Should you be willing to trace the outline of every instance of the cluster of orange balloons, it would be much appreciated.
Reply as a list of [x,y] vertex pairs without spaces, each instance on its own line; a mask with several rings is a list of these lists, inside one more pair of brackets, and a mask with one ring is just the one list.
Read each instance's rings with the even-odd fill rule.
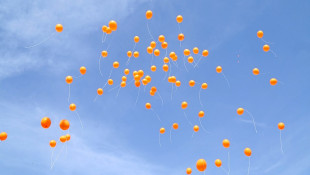
[[102,27],[102,31],[107,34],[111,34],[113,32],[117,30],[117,22],[113,20],[111,20],[108,25],[109,26],[103,25]]

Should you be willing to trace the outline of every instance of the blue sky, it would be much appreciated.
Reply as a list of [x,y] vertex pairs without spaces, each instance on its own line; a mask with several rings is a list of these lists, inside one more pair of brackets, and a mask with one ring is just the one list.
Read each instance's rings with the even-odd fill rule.
[[[247,174],[248,160],[243,153],[244,148],[250,147],[252,151],[250,175],[260,174],[305,175],[310,173],[309,129],[310,119],[309,104],[310,47],[309,1],[255,1],[240,0],[234,1],[223,0],[215,1],[184,1],[126,0],[102,1],[97,0],[81,1],[64,0],[44,1],[1,0],[0,5],[0,112],[0,132],[4,131],[8,133],[8,139],[0,144],[0,169],[4,175],[27,174],[93,174],[130,175],[185,174],[186,167],[192,167],[194,174],[200,174],[195,167],[197,159],[204,158],[208,165],[206,174],[226,174],[219,168],[215,167],[214,162],[217,157],[223,161],[223,167],[227,169],[227,150],[223,148],[221,143],[224,138],[230,139],[231,175]],[[152,34],[156,38],[161,34],[165,35],[169,51],[175,51],[178,55],[179,70],[173,65],[171,74],[176,76],[182,83],[181,87],[173,90],[173,96],[171,101],[171,85],[164,79],[165,73],[161,70],[163,54],[152,62],[159,68],[156,73],[150,72],[151,56],[145,52],[151,40],[146,27],[145,11],[149,9],[153,11],[153,17],[149,24]],[[145,74],[152,76],[152,83],[140,91],[140,97],[135,105],[138,89],[131,84],[121,90],[116,98],[118,89],[110,90],[119,84],[125,68],[132,70],[144,69]],[[60,155],[54,167],[50,170],[51,149],[49,145],[49,140],[56,139],[66,133],[59,129],[58,124],[61,119],[68,119],[71,124],[70,131],[71,139],[67,144],[67,151],[62,149],[64,144],[58,143],[54,156]],[[189,72],[184,71],[182,49],[194,47],[209,50],[209,56],[201,60],[199,67],[195,69],[186,62]],[[84,125],[82,129],[75,113],[70,111],[68,103],[68,85],[64,82],[67,75],[78,76],[80,66],[86,66],[87,72],[85,76],[74,80],[71,86],[71,102],[75,103]],[[199,124],[197,113],[203,109],[206,115],[201,122],[210,133],[206,133],[201,130],[192,137],[193,130],[186,120],[180,105],[182,101],[187,101],[189,106],[186,110],[189,120],[194,124]],[[94,102],[97,88],[101,87],[107,79],[114,61],[120,61],[120,68],[112,72],[115,85],[104,88],[104,94]],[[102,34],[101,27],[112,19],[118,21],[118,30],[108,37],[103,45],[101,41]],[[131,61],[129,66],[125,65],[127,59],[126,52],[134,47],[133,39],[135,35],[141,36],[136,48],[140,53],[140,57]],[[255,36],[258,30],[264,30],[264,39],[273,43],[270,46],[277,56],[262,51],[263,42]],[[25,47],[41,41],[53,33],[58,22],[64,26],[63,32],[55,34],[51,39],[36,47],[29,49]],[[189,87],[187,82],[192,79],[200,83],[207,82],[209,86],[207,90],[201,92],[202,108],[198,99],[199,86]],[[179,30],[175,19],[178,14],[183,15],[184,20],[180,27],[185,36],[181,50],[177,37]],[[236,116],[237,107],[243,107],[252,113],[257,123],[257,135],[249,115]],[[279,131],[276,125],[281,121],[285,123],[286,127],[282,134],[284,154],[280,151]],[[42,129],[39,122],[44,115],[52,119],[52,126],[47,130]],[[99,53],[108,48],[109,56],[101,61],[101,67],[104,77],[100,76],[98,66]],[[151,97],[148,92],[152,85],[157,87],[164,101],[163,106],[158,96]],[[223,76],[216,73],[215,68],[219,65],[223,66],[223,72],[231,84],[229,89]],[[155,115],[144,107],[146,102],[152,103],[152,107],[161,118],[162,122],[158,121]],[[179,123],[179,130],[172,132],[172,144],[169,139],[169,131],[173,122]],[[157,142],[160,127],[165,127],[167,131],[161,138],[161,148]],[[269,79],[275,77],[280,81],[276,86],[269,86]],[[251,72],[254,67],[258,67],[262,74],[255,77]],[[129,75],[128,82],[133,78]]]

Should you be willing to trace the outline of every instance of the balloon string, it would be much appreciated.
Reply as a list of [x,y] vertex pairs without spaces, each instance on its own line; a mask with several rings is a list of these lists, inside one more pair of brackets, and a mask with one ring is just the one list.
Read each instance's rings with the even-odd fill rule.
[[250,156],[249,158],[249,164],[248,171],[248,175],[250,174]]
[[221,166],[221,169],[227,174],[229,173]]
[[189,120],[185,112],[186,111],[182,111],[184,112],[184,115],[186,119],[191,126],[193,126],[193,125]]
[[262,41],[268,44],[273,44],[275,43],[265,41],[263,38],[260,38]]
[[93,101],[94,103],[98,97],[98,96],[97,94]]
[[193,137],[195,133],[193,130],[192,139]]
[[161,123],[161,120],[158,114],[151,108],[151,109],[156,116]]
[[199,121],[202,128],[207,134],[211,133],[207,131],[202,124],[201,120],[202,120],[199,116]]
[[83,130],[83,126],[80,116],[76,110],[75,112],[80,122],[82,128]]
[[230,152],[228,150],[228,175],[230,174]]
[[200,88],[199,93],[199,101],[202,108],[203,106],[203,105],[201,101],[201,92],[202,88]]
[[200,61],[202,57],[202,54],[198,60],[199,61],[195,64],[194,68],[195,68],[199,65],[198,64]]
[[162,104],[162,107],[164,103],[163,99],[158,91],[157,92],[161,100]]
[[221,75],[222,74],[227,83],[229,88],[230,88],[230,84],[224,73],[222,71]]
[[104,32],[102,32],[102,43],[103,43],[105,35],[104,36]]
[[152,52],[151,56],[152,54],[151,65],[153,64],[153,60],[154,56]]
[[112,68],[109,75],[108,79],[104,85],[102,89],[104,89],[108,82],[108,81],[110,78],[112,74],[113,70],[113,68]]
[[120,86],[116,97],[116,99],[119,95],[119,93],[121,88]]
[[53,168],[55,164],[63,150],[64,146],[65,145],[63,145],[61,150],[59,154],[57,156],[51,167],[51,170]]
[[178,24],[179,32],[182,33],[181,28],[179,22]]
[[172,67],[170,61],[169,62],[169,77],[171,75]]
[[104,38],[104,40],[102,40],[102,43],[104,43],[107,38],[108,34],[106,34]]
[[52,148],[51,161],[50,167],[51,166],[52,167],[53,160],[53,156],[55,148]]
[[280,129],[280,138],[281,149],[282,155],[284,153],[282,143],[282,134],[281,133],[282,133]]
[[137,105],[138,100],[140,92],[140,85],[139,87],[138,94],[136,99],[135,106]]
[[160,136],[160,132],[159,134],[159,144],[161,148]]
[[173,92],[173,84],[171,84],[171,100],[172,102]]
[[250,111],[245,110],[250,116],[252,119],[255,130],[256,134],[257,132],[256,126],[253,115],[249,112]]
[[99,58],[99,71],[102,78],[103,76],[101,69],[101,63],[100,65],[101,61],[101,55]]
[[70,83],[69,85],[69,89],[68,100],[68,104],[70,100],[70,93],[71,95],[70,88]]
[[172,128],[171,126],[170,133],[170,143],[172,143],[171,134],[172,136]]
[[272,50],[269,51],[275,56],[273,57],[278,57],[276,53]]
[[185,63],[185,54],[183,57],[183,63],[186,71],[188,72],[188,70]]
[[56,32],[53,32],[52,34],[45,39],[38,43],[31,46],[27,46],[24,48],[28,48],[27,49],[35,47],[49,40],[52,36],[56,34]]
[[149,34],[154,42],[155,42],[155,40],[152,35],[150,31],[148,21],[147,22],[147,29]]

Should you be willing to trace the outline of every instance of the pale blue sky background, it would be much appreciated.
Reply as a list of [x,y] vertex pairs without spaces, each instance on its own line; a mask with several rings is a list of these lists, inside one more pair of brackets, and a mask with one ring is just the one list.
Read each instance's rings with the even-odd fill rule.
[[[310,16],[310,2],[305,0],[296,2],[291,1],[271,0],[254,1],[242,0],[233,1],[225,0],[212,1],[198,0],[193,1],[167,0],[158,1],[152,0],[116,0],[110,1],[88,0],[66,0],[45,1],[1,0],[0,5],[0,131],[8,132],[8,139],[0,144],[0,164],[1,174],[7,175],[32,174],[50,175],[54,174],[95,175],[155,175],[168,174],[172,175],[185,174],[186,167],[192,167],[194,174],[200,174],[194,166],[198,159],[203,158],[209,163],[205,174],[226,174],[220,169],[214,166],[214,161],[218,158],[222,160],[223,167],[227,169],[227,150],[222,147],[221,141],[227,137],[231,142],[231,175],[247,174],[248,160],[243,153],[245,147],[252,148],[251,168],[250,175],[272,175],[276,174],[289,175],[308,175],[310,171],[310,152],[308,148],[310,141],[309,94]],[[142,69],[153,78],[151,85],[141,91],[138,103],[134,105],[139,90],[131,84],[121,90],[117,99],[117,89],[110,91],[111,87],[106,88],[103,96],[93,102],[96,95],[96,89],[102,86],[110,73],[112,62],[118,60],[122,66],[111,74],[116,86],[120,81],[127,60],[126,51],[133,49],[133,38],[136,34],[141,38],[136,48],[140,53],[140,57],[132,61],[128,67],[131,71],[137,69]],[[145,14],[148,9],[153,10],[153,18],[150,22],[150,28],[154,38],[163,33],[169,45],[168,51],[175,51],[179,56],[178,64],[181,70],[172,67],[172,72],[183,84],[174,92],[172,102],[170,96],[172,87],[163,79],[165,75],[161,69],[163,55],[153,59],[159,70],[155,73],[150,72],[151,58],[145,51],[151,40],[147,32]],[[209,56],[202,59],[197,70],[187,63],[189,73],[185,72],[182,60],[183,56],[177,38],[179,32],[175,17],[180,14],[184,16],[184,21],[181,25],[181,30],[186,36],[181,49],[197,47],[209,50]],[[71,121],[70,133],[71,137],[67,152],[62,151],[52,171],[50,167],[51,149],[48,142],[66,133],[58,128],[59,121],[65,118]],[[87,73],[83,78],[75,79],[71,87],[71,101],[75,103],[84,125],[83,129],[74,113],[69,111],[67,99],[68,95],[68,87],[64,80],[67,75],[79,76],[79,66],[87,66]],[[198,124],[197,112],[204,109],[206,115],[202,123],[211,134],[207,134],[201,130],[192,137],[192,128],[185,119],[179,104],[185,100],[190,104],[186,112],[191,123]],[[102,45],[101,40],[102,35],[101,26],[108,23],[112,18],[118,22],[118,29]],[[199,87],[190,88],[187,83],[191,79],[201,83],[206,81],[210,87],[201,93],[203,108],[199,105],[198,96]],[[263,42],[256,37],[257,30],[264,30],[264,39],[273,43],[270,48],[278,55],[262,52]],[[64,30],[39,46],[29,49],[24,48],[44,39],[53,33],[57,23],[63,24]],[[258,135],[254,130],[249,115],[237,116],[236,111],[237,107],[243,107],[252,113],[257,123]],[[102,60],[103,79],[99,74],[98,65],[99,53],[109,45],[109,57]],[[281,121],[285,123],[286,127],[282,134],[284,154],[280,151],[279,131],[276,124]],[[148,94],[150,86],[155,84],[164,100],[163,107],[158,96],[152,97]],[[47,131],[41,128],[40,121],[45,115],[52,119],[52,126]],[[160,115],[162,122],[158,121],[151,111],[146,110],[144,106],[145,102],[151,102],[154,110]],[[217,65],[223,66],[223,71],[232,86],[228,88],[224,77],[214,71]],[[172,133],[172,145],[169,140],[169,130],[173,122],[179,123],[180,129]],[[168,130],[161,138],[162,148],[158,143],[158,133],[161,126]],[[270,86],[268,80],[274,76],[280,81],[277,86]],[[263,74],[255,77],[251,72],[254,67],[258,67]],[[54,156],[59,154],[63,145],[59,143],[56,148]]]

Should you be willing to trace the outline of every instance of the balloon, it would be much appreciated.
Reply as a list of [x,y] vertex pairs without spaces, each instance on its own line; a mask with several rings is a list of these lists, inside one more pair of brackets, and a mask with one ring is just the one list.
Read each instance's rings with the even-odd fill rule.
[[252,153],[251,149],[249,148],[245,148],[244,153],[246,156],[250,157]]
[[176,18],[176,20],[178,23],[182,23],[183,19],[184,18],[180,15],[179,14]]
[[5,132],[1,132],[0,135],[0,139],[1,141],[5,141],[7,138],[7,133]]
[[129,51],[128,50],[127,55],[129,58],[132,57],[132,53],[133,52]]
[[154,49],[156,46],[156,42],[154,41],[153,40],[150,44],[150,46]]
[[163,71],[167,72],[169,70],[169,66],[166,64],[164,64],[163,67]]
[[57,32],[62,32],[63,30],[63,26],[61,24],[57,24],[55,28]]
[[126,82],[124,81],[122,81],[120,85],[121,87],[125,87],[126,86]]
[[259,75],[259,69],[258,68],[254,68],[253,71],[254,76],[255,75]]
[[141,78],[138,74],[134,76],[134,80],[137,81],[139,81]]
[[242,115],[244,113],[244,109],[242,108],[238,108],[237,110],[237,114],[240,115]]
[[193,87],[195,85],[195,81],[194,80],[190,80],[189,82],[189,86]]
[[113,85],[113,80],[112,79],[108,79],[108,83],[109,85]]
[[128,75],[130,73],[129,69],[125,69],[124,72],[125,75]]
[[175,84],[178,88],[181,84],[181,83],[178,79],[178,82],[177,80]]
[[197,125],[196,124],[193,128],[194,132],[198,132],[199,130],[199,126]]
[[138,72],[136,71],[134,71],[133,74],[134,78],[137,74],[139,78]]
[[200,118],[204,117],[205,114],[204,111],[200,111],[198,114],[198,115]]
[[174,128],[172,129],[176,129],[175,130],[179,128],[177,127],[179,127],[177,123],[173,123],[172,127]]
[[199,159],[196,164],[196,166],[199,172],[200,170],[202,172],[203,170],[204,172],[207,167],[207,164],[205,160],[203,159]]
[[260,38],[264,37],[263,36],[263,31],[259,30],[257,33],[257,37]]
[[222,163],[223,162],[219,159],[217,159],[215,160],[215,164],[217,167],[221,167]]
[[66,136],[62,136],[61,135],[60,140],[62,143],[66,142],[67,139]]
[[50,147],[54,148],[56,145],[56,141],[55,140],[51,140],[49,144],[50,144]]
[[166,49],[168,47],[168,43],[164,41],[163,43],[162,41],[162,45],[161,45],[163,49]]
[[181,105],[182,109],[186,109],[188,105],[186,101],[183,101]]
[[80,66],[80,72],[83,76],[86,72],[86,67],[82,66],[81,68]]
[[154,72],[156,71],[156,66],[154,65],[152,66],[151,67],[151,71]]
[[147,19],[151,19],[153,14],[152,13],[151,9],[150,11],[149,9],[146,13],[146,17]]
[[104,94],[103,93],[103,89],[102,88],[98,88],[97,90],[97,94],[100,95]]
[[45,117],[41,119],[41,126],[45,129],[49,128],[51,124],[51,122],[50,118],[46,117]]
[[71,138],[70,134],[66,134],[66,139],[68,142]]
[[160,51],[157,49],[154,50],[154,55],[157,56],[161,55],[160,54]]
[[224,148],[229,148],[230,146],[230,141],[228,139],[224,139],[222,143]]
[[163,62],[165,63],[169,63],[169,58],[168,57],[164,57]]
[[193,53],[196,54],[200,53],[199,52],[199,51],[198,47],[194,47],[193,49]]
[[75,111],[76,110],[76,106],[73,102],[72,104],[70,104],[69,108],[71,111]]
[[203,50],[202,54],[204,57],[208,56],[208,50]]
[[175,76],[171,76],[171,83],[176,83],[176,77]]
[[183,33],[180,33],[178,36],[178,40],[181,41],[183,41],[185,37]]
[[191,63],[194,61],[194,58],[191,56],[188,57],[188,62]]
[[279,124],[278,122],[278,127],[281,131],[282,130],[285,128],[285,124],[281,122]]
[[109,27],[107,27],[106,32],[107,34],[111,34],[112,33],[112,29]]
[[184,52],[185,57],[186,56],[190,55],[190,50],[189,49],[185,49]]
[[133,55],[135,58],[139,57],[139,52],[137,51],[135,51]]
[[208,85],[207,83],[203,83],[201,86],[202,89],[207,89]]
[[147,46],[147,52],[148,54],[152,54],[153,53],[153,49],[150,45],[148,48]]
[[143,78],[144,72],[143,70],[139,70],[138,73],[138,74],[141,78],[142,76]]
[[115,61],[113,64],[114,69],[115,68],[118,68],[119,66],[119,62]]
[[108,26],[104,25],[102,26],[102,30],[105,34],[106,33],[107,27]]
[[160,35],[158,38],[159,42],[164,42],[165,40],[165,39],[164,35]]
[[149,84],[151,82],[151,78],[148,74],[146,77],[145,75],[145,78]]
[[165,132],[165,128],[160,128],[160,134],[164,134]]
[[270,79],[270,84],[273,86],[277,84],[277,79],[273,78]]
[[135,85],[136,87],[140,87],[141,84],[140,81],[135,81]]
[[266,45],[263,46],[263,50],[266,52],[268,52],[270,50],[270,46],[266,44]]
[[127,77],[126,76],[122,76],[122,81],[126,81],[127,79]]
[[143,85],[147,85],[148,84],[148,80],[144,78],[142,81]]
[[216,68],[216,72],[219,73],[223,72],[222,71],[222,67],[221,66],[217,66]]
[[134,42],[137,43],[138,43],[140,39],[139,36],[135,36],[134,38]]
[[70,125],[69,121],[64,119],[65,120],[61,120],[59,125],[62,130],[68,130],[70,126]]
[[109,23],[109,26],[112,31],[116,31],[117,29],[117,23],[113,20],[112,19]]
[[174,59],[176,56],[175,52],[170,52],[169,57],[172,59]]
[[192,169],[191,168],[187,168],[186,170],[186,174],[188,174],[188,175],[192,173]]
[[146,109],[151,109],[151,104],[150,103],[146,103],[145,105]]
[[101,52],[102,57],[107,57],[108,56],[108,52],[104,50],[104,51]]
[[66,79],[67,84],[71,84],[73,81],[73,80],[72,76],[67,76]]

